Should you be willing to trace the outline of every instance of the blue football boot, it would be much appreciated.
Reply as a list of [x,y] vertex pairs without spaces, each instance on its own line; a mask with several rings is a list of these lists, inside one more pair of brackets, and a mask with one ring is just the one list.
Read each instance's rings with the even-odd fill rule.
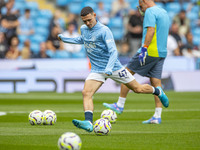
[[161,122],[161,118],[157,118],[153,117],[148,120],[141,122],[144,124],[160,124]]
[[103,103],[103,107],[104,105],[105,107],[114,111],[118,114],[122,114],[124,108],[119,107],[118,108],[117,103],[110,104],[106,103]]
[[157,88],[161,91],[159,92],[161,92],[159,96],[158,96],[160,100],[163,105],[163,106],[167,108],[169,106],[169,102],[168,98],[162,89],[162,88],[158,86]]
[[93,130],[93,125],[90,121],[86,120],[82,121],[74,119],[73,121],[72,119],[72,123],[78,128],[86,130],[88,132],[92,132]]

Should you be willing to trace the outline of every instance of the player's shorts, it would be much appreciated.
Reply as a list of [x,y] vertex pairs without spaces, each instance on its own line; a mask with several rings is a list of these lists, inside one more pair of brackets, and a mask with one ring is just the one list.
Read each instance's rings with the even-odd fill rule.
[[129,62],[128,61],[127,68],[128,68],[132,71],[142,76],[145,76],[154,78],[161,79],[161,76],[164,62],[165,58],[157,57],[155,57],[147,56],[145,60],[145,65],[141,66],[140,62],[139,61],[139,53],[137,53],[137,54],[133,56]]
[[135,78],[133,76],[127,69],[123,68],[122,69],[112,72],[112,75],[108,76],[106,74],[102,73],[90,73],[86,79],[87,80],[94,80],[98,81],[105,82],[107,78],[111,78],[113,80],[117,82],[125,84],[130,82],[134,80]]

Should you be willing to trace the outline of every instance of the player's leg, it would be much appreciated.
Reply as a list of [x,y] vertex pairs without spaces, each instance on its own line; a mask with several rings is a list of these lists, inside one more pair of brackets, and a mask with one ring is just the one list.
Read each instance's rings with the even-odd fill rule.
[[[103,103],[103,104],[106,108],[111,109],[117,113],[117,114],[121,114],[123,111],[127,95],[128,95],[130,89],[125,85],[123,84],[121,84],[120,95],[118,99],[117,103],[107,104],[109,103]],[[136,74],[133,72],[128,68],[126,68],[132,75]]]
[[[76,127],[83,129],[89,132],[92,132],[93,130],[93,124],[92,126],[93,120],[93,102],[92,98],[95,93],[101,86],[104,82],[105,78],[103,78],[103,81],[100,81],[92,79],[90,79],[94,77],[94,76],[90,74],[86,80],[83,91],[82,90],[83,100],[83,104],[85,113],[85,120],[83,121],[74,119],[72,122]],[[99,75],[98,73],[97,75]]]
[[[92,114],[94,109],[93,104],[93,100],[92,98],[95,93],[100,87],[103,83],[104,82],[93,80],[86,80],[83,91],[82,90],[83,100],[83,104],[85,113],[88,112],[92,112]],[[94,121],[92,120],[93,118],[86,115],[85,116],[85,120],[88,120],[92,122]]]
[[[154,117],[152,117],[148,120],[141,122],[144,124],[160,124],[161,122],[162,105],[162,104],[160,100],[159,100],[158,96],[155,96],[154,94],[155,104],[155,112],[153,116]],[[155,87],[159,87],[157,86],[161,87],[161,80],[156,78],[150,78],[151,85]]]
[[165,94],[160,86],[156,87],[154,87],[148,84],[140,84],[135,80],[132,81],[126,84],[125,85],[136,93],[152,94],[155,95],[159,97],[159,99],[164,107],[168,107],[169,103],[168,97]]

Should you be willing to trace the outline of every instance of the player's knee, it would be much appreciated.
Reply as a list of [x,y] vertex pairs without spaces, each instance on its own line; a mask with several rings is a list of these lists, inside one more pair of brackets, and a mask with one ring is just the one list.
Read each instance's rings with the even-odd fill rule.
[[90,91],[86,90],[83,90],[82,93],[83,97],[88,97],[92,96]]
[[142,88],[141,87],[137,87],[132,90],[136,93],[142,93]]

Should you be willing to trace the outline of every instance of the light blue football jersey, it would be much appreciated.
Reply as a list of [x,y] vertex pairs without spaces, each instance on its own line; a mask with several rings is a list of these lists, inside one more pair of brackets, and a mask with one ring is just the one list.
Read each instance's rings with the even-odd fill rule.
[[91,64],[91,72],[100,73],[112,73],[112,72],[120,69],[123,67],[118,59],[118,54],[115,42],[112,33],[108,27],[102,24],[98,21],[97,20],[97,24],[91,29],[86,26],[87,25],[82,25],[80,31],[81,29],[81,36],[80,36],[76,38],[69,38],[65,37],[61,34],[59,36],[63,42],[67,43],[76,44],[84,44],[85,49],[88,57],[89,57]]

